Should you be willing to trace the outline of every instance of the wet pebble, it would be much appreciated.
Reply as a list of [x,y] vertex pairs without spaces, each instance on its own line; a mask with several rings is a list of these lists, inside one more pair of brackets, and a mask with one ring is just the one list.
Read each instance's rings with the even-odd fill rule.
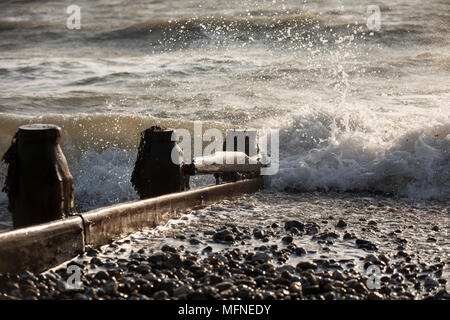
[[424,286],[427,288],[434,288],[439,286],[439,282],[432,278],[428,276],[424,279]]
[[302,261],[304,262],[300,262],[296,265],[296,269],[301,271],[309,269],[315,269],[317,268],[317,264],[306,261]]
[[301,231],[305,230],[304,229],[304,224],[299,221],[293,220],[289,221],[286,221],[285,224],[285,229],[288,230],[289,230],[294,227]]
[[347,227],[347,223],[343,220],[340,219],[336,225],[337,228],[345,228]]

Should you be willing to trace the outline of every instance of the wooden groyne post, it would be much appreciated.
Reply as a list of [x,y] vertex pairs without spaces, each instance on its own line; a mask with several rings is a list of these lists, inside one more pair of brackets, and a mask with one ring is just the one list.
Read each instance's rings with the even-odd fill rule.
[[11,145],[4,156],[4,161],[9,165],[4,190],[8,195],[9,203],[8,208],[12,214],[14,228],[25,227],[71,216],[74,209],[74,187],[73,178],[69,170],[68,164],[59,144],[61,130],[58,126],[45,124],[33,124],[19,127]]
[[142,132],[135,166],[131,178],[131,182],[141,199],[145,199],[170,193],[182,191],[189,187],[188,176],[185,176],[182,168],[183,156],[182,150],[172,138],[174,130],[166,129],[156,126],[154,126]]

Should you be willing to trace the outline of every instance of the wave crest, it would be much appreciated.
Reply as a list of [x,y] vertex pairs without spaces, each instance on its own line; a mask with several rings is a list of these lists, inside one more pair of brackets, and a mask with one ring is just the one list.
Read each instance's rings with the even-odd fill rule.
[[448,122],[411,130],[391,141],[371,138],[370,128],[359,128],[356,121],[349,128],[341,118],[333,122],[333,115],[321,114],[314,117],[302,117],[294,121],[294,125],[281,131],[280,144],[280,170],[278,174],[267,178],[270,187],[279,190],[314,191],[314,190],[359,191],[380,192],[417,199],[436,199],[445,200],[450,199],[450,123]]

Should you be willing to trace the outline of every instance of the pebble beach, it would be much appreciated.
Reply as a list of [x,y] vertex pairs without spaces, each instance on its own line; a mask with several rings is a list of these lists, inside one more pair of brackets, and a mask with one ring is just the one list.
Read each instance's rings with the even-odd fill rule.
[[[143,131],[154,126],[183,131],[202,140],[184,160],[208,155],[206,147],[212,146],[211,129],[225,137],[228,129],[271,131],[270,159],[278,170],[264,177],[264,190],[188,212],[154,229],[139,231],[101,247],[83,248],[83,230],[78,233],[77,257],[42,273],[0,274],[0,300],[36,299],[41,300],[199,300],[203,299],[280,300],[448,300],[450,296],[450,243],[449,232],[450,183],[450,1],[438,0],[379,0],[302,1],[294,0],[157,0],[80,0],[0,1],[0,156],[6,153],[20,125],[51,124],[61,127],[60,147],[74,181],[74,215],[140,199],[131,182]],[[8,193],[0,192],[0,234],[14,227]],[[0,252],[0,268],[7,262],[10,271],[32,259],[10,247],[13,240],[0,248],[20,258],[9,259]],[[16,164],[0,162],[0,186],[15,180],[8,173],[11,166],[20,171],[20,157],[13,157]],[[207,180],[191,181],[192,188],[215,183],[213,176],[206,176]],[[86,225],[84,218],[77,218],[81,231]],[[75,245],[75,241],[54,241],[60,244]],[[34,207],[25,213],[37,214]]]
[[[121,299],[141,300],[156,299],[195,300],[212,299],[271,300],[275,299],[292,300],[303,299],[307,300],[414,299],[449,299],[449,282],[450,278],[448,225],[449,203],[395,199],[383,196],[342,193],[275,193],[264,191],[230,201],[226,200],[208,207],[190,212],[155,229],[141,231],[97,249],[92,248],[72,260],[41,274],[24,273],[17,275],[0,275],[0,299]],[[76,289],[70,288],[67,281],[70,276],[67,270],[73,264],[81,269],[80,287]]]

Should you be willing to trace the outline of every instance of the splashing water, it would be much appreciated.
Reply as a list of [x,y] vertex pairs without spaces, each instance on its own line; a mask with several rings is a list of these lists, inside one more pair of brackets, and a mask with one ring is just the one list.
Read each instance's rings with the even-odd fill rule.
[[[449,200],[450,191],[450,89],[449,82],[450,64],[448,30],[444,27],[450,23],[448,4],[432,0],[424,9],[419,1],[399,1],[380,5],[382,28],[377,33],[366,28],[366,9],[370,1],[340,1],[336,3],[286,1],[182,1],[149,2],[145,1],[107,2],[78,1],[82,11],[82,29],[73,32],[66,28],[62,7],[71,1],[2,3],[0,22],[0,152],[4,152],[18,126],[25,123],[46,122],[61,125],[64,136],[62,146],[75,179],[77,209],[84,210],[137,198],[129,180],[135,159],[139,132],[155,124],[176,128],[191,128],[196,119],[222,130],[233,127],[280,128],[280,171],[267,179],[267,186],[275,190],[380,192],[417,199]],[[6,194],[0,194],[0,208],[6,208]],[[0,183],[5,177],[5,168],[0,166]]]

